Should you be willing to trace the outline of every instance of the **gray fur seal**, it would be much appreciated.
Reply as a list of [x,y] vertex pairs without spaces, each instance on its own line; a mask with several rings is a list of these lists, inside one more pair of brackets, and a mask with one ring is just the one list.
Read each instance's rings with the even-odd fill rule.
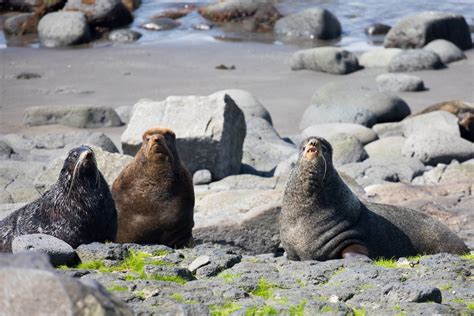
[[291,173],[285,189],[280,221],[281,242],[290,260],[317,260],[321,261],[359,255],[375,258],[379,257],[394,258],[425,254],[431,254],[443,252],[460,254],[467,253],[469,250],[462,240],[441,223],[425,214],[409,209],[397,206],[363,202],[359,200],[343,181],[332,164],[332,148],[328,141],[319,137],[309,137],[300,144],[298,161]]
[[57,182],[37,200],[15,211],[0,222],[0,252],[11,252],[11,243],[14,238],[21,235],[40,233],[51,235],[64,241],[75,248],[82,244],[95,242],[115,241],[117,226],[117,213],[113,199],[107,183],[98,169],[93,150],[87,146],[81,146],[70,151],[64,163]]

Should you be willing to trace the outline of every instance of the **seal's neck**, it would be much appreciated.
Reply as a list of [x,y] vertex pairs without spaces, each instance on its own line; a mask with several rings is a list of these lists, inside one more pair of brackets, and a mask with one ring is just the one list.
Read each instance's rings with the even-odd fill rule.
[[298,205],[304,205],[300,211],[302,212],[319,213],[323,217],[330,217],[335,215],[339,215],[354,221],[358,219],[360,212],[360,201],[357,197],[343,181],[332,165],[325,173],[323,177],[315,171],[307,170],[293,170],[287,185],[287,192],[291,192],[290,198],[295,200]]

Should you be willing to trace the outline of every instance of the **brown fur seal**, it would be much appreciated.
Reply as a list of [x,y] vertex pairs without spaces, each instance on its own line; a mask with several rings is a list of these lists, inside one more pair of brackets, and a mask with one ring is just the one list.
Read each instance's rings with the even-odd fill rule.
[[75,248],[82,244],[96,242],[115,241],[117,226],[117,212],[108,185],[97,167],[94,153],[90,147],[82,146],[70,151],[65,161],[56,183],[37,200],[15,211],[0,222],[0,251],[10,252],[12,240],[18,236],[27,234],[40,233],[48,234],[63,240]]
[[118,227],[117,242],[124,243],[147,243],[162,244],[174,247],[182,247],[188,244],[192,239],[194,196],[194,190],[190,173],[181,162],[176,148],[174,131],[166,128],[153,128],[146,131],[143,135],[143,143],[136,155],[135,160],[123,170],[113,184],[112,193],[117,205],[118,215]]
[[470,251],[463,241],[441,223],[422,213],[409,209],[396,206],[362,202],[351,191],[339,176],[332,163],[332,147],[325,139],[317,137],[308,137],[300,146],[298,160],[290,176],[285,190],[280,222],[281,242],[290,260],[326,260],[358,255],[364,255],[371,258],[384,257],[388,258],[445,252],[461,254]]
[[435,111],[446,111],[451,113],[457,116],[461,135],[464,138],[474,143],[474,107],[465,102],[458,100],[449,101],[438,103],[430,106],[415,115],[423,114]]

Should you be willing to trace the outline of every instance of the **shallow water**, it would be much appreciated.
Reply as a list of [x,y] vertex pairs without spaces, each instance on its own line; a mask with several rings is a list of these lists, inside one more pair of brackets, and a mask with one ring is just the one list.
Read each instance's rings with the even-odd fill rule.
[[[195,11],[180,19],[181,26],[172,30],[164,31],[152,31],[141,29],[140,25],[148,21],[154,16],[165,10],[181,7],[187,3],[199,6],[215,1],[175,1],[143,0],[142,4],[139,9],[134,12],[135,19],[130,28],[137,30],[143,35],[139,41],[129,45],[144,45],[172,41],[196,42],[225,40],[230,41],[252,41],[280,45],[296,45],[306,47],[334,44],[350,50],[366,50],[381,44],[381,38],[371,38],[365,35],[364,28],[375,22],[393,25],[403,16],[431,10],[458,13],[464,15],[468,24],[474,24],[474,0],[431,0],[425,1],[403,0],[362,0],[358,1],[336,0],[275,0],[275,5],[283,15],[303,10],[312,7],[323,7],[334,13],[341,22],[343,29],[343,36],[337,41],[329,43],[325,42],[309,41],[294,43],[282,42],[271,34],[261,34],[225,29],[221,27],[215,27],[208,31],[200,31],[192,28],[192,24],[206,23],[206,20]],[[3,31],[0,35],[0,49],[9,46],[25,46],[38,47],[38,40],[34,35],[26,38],[5,38]],[[113,45],[108,40],[99,40],[88,46],[102,46]]]

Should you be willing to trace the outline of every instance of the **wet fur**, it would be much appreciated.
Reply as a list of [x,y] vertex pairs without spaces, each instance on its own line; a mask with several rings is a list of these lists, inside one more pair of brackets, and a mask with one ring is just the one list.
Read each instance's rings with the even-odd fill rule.
[[[464,242],[440,222],[426,215],[410,209],[396,206],[361,202],[342,180],[332,164],[332,148],[324,138],[310,137],[304,141],[300,147],[300,154],[296,165],[292,171],[285,190],[280,221],[280,233],[283,246],[290,260],[325,260],[341,258],[343,250],[352,245],[359,245],[368,249],[370,258],[384,257],[388,258],[444,252],[463,254],[469,251]],[[319,156],[312,161],[305,158],[305,145],[312,140],[319,142],[321,151],[324,157]]]
[[98,170],[94,161],[86,162],[86,169],[79,162],[80,152],[91,149],[84,146],[70,151],[61,171],[57,182],[37,200],[15,211],[0,222],[0,252],[10,252],[12,240],[18,236],[27,234],[40,233],[48,234],[63,240],[75,248],[82,244],[96,242],[114,241],[117,227],[117,215],[114,202],[107,184],[102,175]]
[[[122,243],[129,242],[148,244],[163,244],[173,247],[182,247],[188,245],[192,240],[194,197],[194,190],[190,173],[182,163],[176,150],[175,135],[170,129],[162,128],[153,128],[144,133],[142,146],[136,155],[135,160],[124,169],[113,184],[112,193],[117,205],[118,215],[118,230],[117,241]],[[159,148],[152,148],[153,137],[159,137]]]

